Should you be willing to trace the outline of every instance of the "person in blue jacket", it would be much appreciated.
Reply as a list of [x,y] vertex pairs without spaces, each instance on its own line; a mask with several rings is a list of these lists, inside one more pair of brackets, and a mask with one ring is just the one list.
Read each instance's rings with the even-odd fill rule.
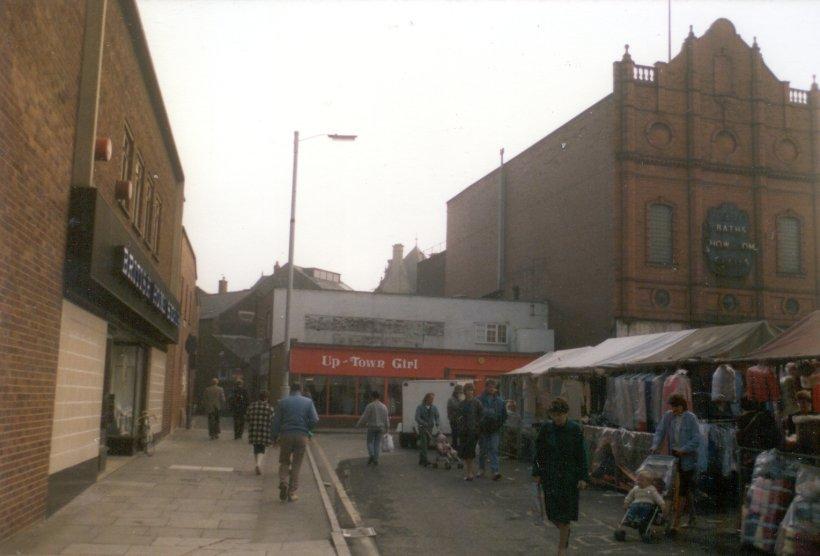
[[692,490],[696,468],[698,447],[700,443],[700,435],[698,419],[693,413],[687,410],[687,401],[682,395],[674,394],[669,399],[670,410],[665,413],[655,432],[651,448],[651,453],[657,453],[665,439],[672,455],[678,458],[679,482],[679,494],[676,506],[672,530],[677,531],[685,500],[689,516],[688,525],[694,524],[695,518],[694,500]]
[[479,426],[480,431],[479,442],[479,470],[477,476],[484,476],[486,461],[489,457],[490,467],[493,474],[492,479],[496,481],[502,478],[499,466],[499,454],[501,431],[507,417],[506,403],[499,393],[495,380],[486,380],[484,393],[478,398],[484,408]]

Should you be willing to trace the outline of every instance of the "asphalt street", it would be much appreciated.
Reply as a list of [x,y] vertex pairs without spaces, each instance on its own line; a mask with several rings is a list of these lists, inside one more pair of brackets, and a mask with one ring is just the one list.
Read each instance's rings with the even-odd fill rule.
[[[470,483],[464,481],[460,470],[426,469],[417,466],[417,453],[412,450],[401,450],[383,455],[379,467],[366,466],[364,435],[335,433],[320,435],[322,445],[337,465],[337,471],[366,525],[376,528],[376,542],[381,553],[386,556],[410,554],[552,554],[557,542],[557,529],[539,524],[529,466],[522,461],[502,460],[503,479],[498,482],[484,479]],[[572,554],[738,554],[738,549],[730,520],[725,516],[701,516],[697,525],[673,539],[661,537],[649,544],[641,542],[631,529],[626,542],[616,542],[612,535],[621,518],[623,494],[613,491],[590,489],[581,494],[580,521],[573,526],[570,546]]]

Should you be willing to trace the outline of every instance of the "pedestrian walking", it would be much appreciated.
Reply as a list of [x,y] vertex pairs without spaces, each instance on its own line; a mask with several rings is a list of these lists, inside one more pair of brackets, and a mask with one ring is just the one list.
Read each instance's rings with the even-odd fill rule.
[[209,436],[211,440],[218,439],[221,432],[220,421],[220,412],[226,401],[225,394],[223,388],[219,386],[219,378],[213,378],[210,386],[205,389],[203,393],[203,406],[208,418],[208,424]]
[[485,465],[488,458],[494,482],[501,479],[499,460],[499,455],[501,431],[507,417],[506,403],[499,394],[497,385],[494,380],[487,380],[484,393],[479,397],[483,410],[480,426],[479,447],[479,467],[478,476],[483,476],[485,472]]
[[377,466],[379,461],[379,456],[383,437],[389,429],[389,416],[387,407],[381,402],[379,392],[373,391],[370,395],[371,401],[367,405],[357,423],[357,427],[367,426],[367,432],[366,440],[369,457],[367,464]]
[[578,520],[579,508],[579,490],[585,488],[588,480],[588,466],[582,431],[578,423],[568,419],[569,405],[565,399],[558,397],[553,400],[548,410],[550,419],[541,426],[536,440],[532,474],[536,482],[540,484],[543,491],[547,518],[559,529],[559,537],[558,556],[564,556],[567,551],[570,533],[570,522]]
[[230,405],[232,410],[234,426],[234,439],[241,439],[244,433],[245,425],[245,416],[250,400],[248,392],[244,387],[242,379],[238,379],[230,399]]
[[465,398],[463,391],[464,387],[460,384],[456,384],[450,397],[447,402],[447,415],[451,430],[452,446],[454,449],[458,450],[459,444],[459,408],[461,403]]
[[268,401],[268,394],[265,390],[259,393],[258,400],[250,404],[247,408],[246,413],[243,417],[247,420],[248,430],[248,441],[253,447],[253,451],[255,459],[255,473],[260,476],[264,456],[266,449],[271,443],[271,433],[273,414],[273,409]]
[[274,415],[272,429],[273,443],[279,446],[279,498],[283,501],[287,500],[292,502],[298,500],[297,494],[300,470],[309,437],[312,435],[312,430],[319,420],[313,401],[309,398],[302,395],[302,388],[300,383],[293,383],[290,388],[290,396],[284,398],[278,402]]
[[463,395],[464,399],[460,402],[456,416],[459,434],[459,457],[464,461],[466,481],[473,481],[475,474],[475,467],[476,447],[479,436],[479,429],[484,407],[475,396],[475,385],[469,382],[463,388]]
[[439,427],[439,415],[438,408],[433,404],[434,398],[434,393],[428,392],[424,397],[422,402],[417,408],[415,414],[415,419],[417,430],[417,444],[419,455],[419,464],[427,468],[430,464],[427,455],[428,448],[433,434],[433,430]]
[[679,481],[677,502],[674,509],[673,532],[678,530],[683,507],[685,502],[688,509],[688,524],[693,525],[695,521],[695,516],[693,490],[693,483],[700,439],[699,423],[697,417],[691,412],[687,410],[688,405],[685,397],[679,394],[673,394],[668,401],[671,409],[664,414],[655,432],[650,451],[656,453],[665,440],[672,455],[676,457],[679,471]]

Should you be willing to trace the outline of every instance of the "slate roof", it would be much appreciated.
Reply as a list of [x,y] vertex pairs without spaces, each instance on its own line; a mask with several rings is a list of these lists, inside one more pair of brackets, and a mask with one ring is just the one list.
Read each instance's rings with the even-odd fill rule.
[[216,317],[235,304],[246,297],[253,289],[248,289],[220,294],[210,294],[199,289],[200,313],[200,319],[204,320]]

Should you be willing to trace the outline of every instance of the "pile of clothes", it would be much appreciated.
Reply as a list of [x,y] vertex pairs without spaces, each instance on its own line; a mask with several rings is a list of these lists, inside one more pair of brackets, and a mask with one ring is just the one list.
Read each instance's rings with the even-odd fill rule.
[[799,465],[797,475],[794,497],[779,528],[776,542],[775,551],[778,555],[801,556],[811,556],[820,554],[820,471],[817,467],[806,465]]
[[794,497],[797,466],[795,462],[782,456],[775,450],[769,450],[758,455],[754,466],[752,482],[747,492],[742,511],[742,520],[741,539],[743,543],[769,553],[774,551],[780,525]]

